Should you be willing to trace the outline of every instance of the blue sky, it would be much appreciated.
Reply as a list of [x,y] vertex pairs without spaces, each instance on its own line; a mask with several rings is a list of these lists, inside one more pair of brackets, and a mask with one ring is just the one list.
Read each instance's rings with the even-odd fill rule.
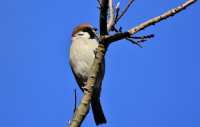
[[[84,22],[89,22],[95,26],[98,26],[98,12],[96,0],[79,1],[75,0],[71,1],[67,0],[28,0],[19,0],[17,1],[11,0],[1,1],[0,8],[1,19],[0,22],[0,45],[0,54],[1,60],[0,65],[0,82],[1,86],[0,91],[0,127],[65,127],[68,120],[72,117],[74,102],[74,98],[73,89],[78,88],[69,66],[68,60],[71,34],[73,27]],[[200,40],[199,36],[200,32],[199,3],[197,3],[174,17],[146,29],[136,35],[155,34],[154,38],[144,44],[144,48],[140,48],[126,41],[122,41],[115,43],[110,46],[106,55],[106,73],[103,82],[103,88],[101,100],[108,123],[103,126],[110,127],[119,127],[123,126],[140,127],[200,127],[200,91]],[[130,28],[171,8],[175,7],[185,0],[172,1],[166,0],[137,0],[123,19],[119,22],[119,26],[123,26],[124,30]],[[95,126],[91,112],[83,122],[83,127],[90,126]],[[79,101],[82,94],[80,90],[78,90]],[[126,1],[122,1],[122,7]]]

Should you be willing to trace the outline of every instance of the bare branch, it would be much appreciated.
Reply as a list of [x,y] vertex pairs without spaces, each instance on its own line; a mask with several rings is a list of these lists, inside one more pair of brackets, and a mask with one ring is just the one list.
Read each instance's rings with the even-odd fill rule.
[[[133,28],[132,28],[126,32],[121,32],[121,30],[117,33],[113,35],[108,35],[107,26],[107,18],[108,4],[108,0],[101,0],[100,3],[101,3],[100,14],[99,23],[100,21],[100,43],[95,53],[95,58],[91,67],[89,76],[87,82],[86,86],[84,88],[84,95],[82,98],[81,102],[75,112],[72,120],[70,123],[70,127],[80,127],[81,124],[88,113],[91,100],[93,93],[93,89],[94,85],[96,82],[97,78],[97,74],[98,74],[100,70],[100,66],[106,52],[106,46],[112,42],[117,41],[123,39],[127,39],[132,40],[131,36],[144,29],[169,17],[172,16],[181,11],[190,5],[197,1],[198,0],[188,0],[183,4],[157,17],[151,19]],[[139,38],[137,38],[142,40],[136,41],[132,41],[135,45],[146,40]],[[121,16],[122,17],[125,13]]]
[[154,34],[150,34],[149,35],[139,36],[135,36],[129,38],[138,39],[149,39],[154,37]]
[[[125,39],[138,46],[141,48],[143,48],[143,46],[139,44],[146,41],[149,39],[154,37],[154,35],[152,34],[149,35],[139,36],[132,36],[125,38]],[[113,31],[115,31],[117,33],[122,33],[122,29],[120,26],[119,30],[113,26]]]
[[107,18],[108,4],[108,0],[101,0],[100,3],[101,3],[100,14],[100,20],[99,18],[100,22],[99,20],[100,24],[100,35],[107,35],[108,34],[107,27]]
[[198,0],[187,0],[186,2],[179,6],[166,12],[159,16],[153,18],[135,27],[130,29],[129,31],[128,29],[128,32],[119,33],[109,36],[104,36],[103,38],[105,42],[109,43],[123,39],[124,39],[131,36],[132,35],[133,35],[142,30],[148,27],[157,23],[170,17],[173,16],[179,12],[185,9],[189,6],[197,1]]
[[128,10],[131,5],[134,1],[135,0],[129,0],[128,4],[127,5],[120,15],[119,15],[115,21],[116,24],[125,14]]
[[149,26],[154,25],[154,24],[159,22],[172,16],[173,16],[179,12],[183,10],[190,5],[197,1],[198,0],[187,0],[185,3],[177,7],[166,12],[161,15],[151,19],[133,28],[128,31],[130,34],[134,34],[137,33],[137,32],[142,30]]
[[[142,45],[139,44],[140,42],[135,41],[133,39],[130,38],[126,38],[126,40],[130,41],[132,43],[138,46],[138,47],[143,48]],[[142,42],[142,41],[141,41]]]
[[115,21],[114,21],[116,25],[116,19],[118,18],[120,9],[119,6],[120,6],[120,2],[119,1],[116,5],[115,9],[116,13],[115,11],[116,15],[115,16]]
[[76,89],[74,89],[74,100],[75,98],[74,102],[75,100],[74,107],[74,112],[75,114],[77,104],[77,100]]
[[100,7],[101,5],[101,4],[100,0],[97,0],[97,1],[99,5]]
[[107,28],[109,32],[112,28],[114,24],[115,20],[114,12],[113,5],[113,0],[109,0],[109,18]]
[[116,7],[115,5],[115,10],[118,11],[120,10],[119,5],[120,7],[120,2],[117,2]]

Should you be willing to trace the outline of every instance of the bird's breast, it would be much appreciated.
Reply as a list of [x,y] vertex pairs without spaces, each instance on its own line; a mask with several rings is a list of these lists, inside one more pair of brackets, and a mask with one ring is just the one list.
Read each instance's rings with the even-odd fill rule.
[[71,41],[73,41],[70,50],[70,62],[73,67],[73,69],[76,75],[80,75],[87,78],[89,74],[90,69],[92,65],[94,58],[95,57],[94,52],[98,45],[98,42],[94,39],[85,39],[81,38],[79,39],[75,39]]

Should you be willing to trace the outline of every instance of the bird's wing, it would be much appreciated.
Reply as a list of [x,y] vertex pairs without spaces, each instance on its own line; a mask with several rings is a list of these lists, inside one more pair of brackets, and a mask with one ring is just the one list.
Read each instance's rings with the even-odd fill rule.
[[[87,82],[87,79],[83,78],[81,75],[77,75],[74,70],[72,66],[71,59],[70,62],[70,66],[72,71],[77,83],[78,83],[80,89],[83,91],[83,88],[81,88],[85,85],[84,82]],[[102,81],[104,77],[105,69],[105,61],[104,58],[100,67],[100,74],[99,72],[100,76],[97,76],[97,82],[100,82],[98,83],[99,85],[99,94],[101,91]]]
[[84,79],[81,79],[81,76],[78,76],[75,72],[72,66],[71,59],[70,62],[69,61],[71,69],[75,78],[77,83],[78,83],[79,88],[83,91],[83,88],[82,88],[84,85],[84,81],[83,83]]

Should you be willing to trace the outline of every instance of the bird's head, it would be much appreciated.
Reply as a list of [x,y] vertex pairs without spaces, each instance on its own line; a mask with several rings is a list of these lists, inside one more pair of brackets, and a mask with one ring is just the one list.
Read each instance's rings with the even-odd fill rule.
[[72,37],[81,37],[93,39],[96,37],[96,30],[98,30],[91,25],[86,23],[84,24],[80,24],[79,26],[75,27],[72,33]]

